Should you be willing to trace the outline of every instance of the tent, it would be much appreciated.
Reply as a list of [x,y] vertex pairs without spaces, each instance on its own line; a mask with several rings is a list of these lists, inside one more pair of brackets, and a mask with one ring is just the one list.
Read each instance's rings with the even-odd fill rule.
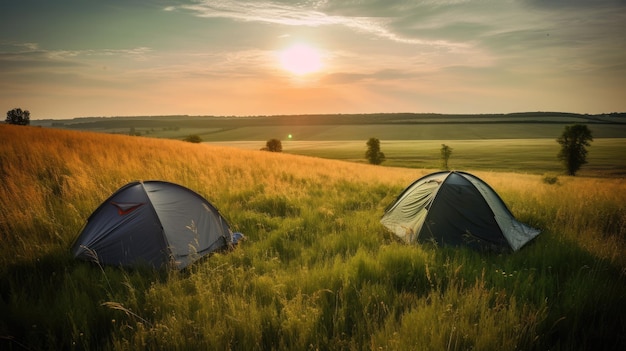
[[456,171],[443,171],[427,175],[417,180],[409,186],[387,207],[381,221],[384,226],[407,243],[426,242],[434,242],[438,245],[466,246],[481,250],[516,251],[538,235],[540,231],[517,221],[502,200],[490,186],[472,174]]
[[203,256],[234,244],[242,236],[239,232],[233,235],[226,220],[222,217],[218,210],[200,195],[185,187],[164,181],[131,182],[118,190],[99,206],[90,216],[80,234],[72,246],[71,251],[75,258],[111,265],[132,266],[139,264],[145,264],[155,267],[169,265],[181,269]]

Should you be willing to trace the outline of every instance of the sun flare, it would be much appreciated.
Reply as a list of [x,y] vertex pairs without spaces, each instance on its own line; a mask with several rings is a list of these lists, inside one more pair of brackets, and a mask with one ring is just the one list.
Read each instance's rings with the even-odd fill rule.
[[295,44],[281,51],[278,56],[281,67],[295,75],[304,75],[316,72],[322,69],[323,65],[322,60],[322,56],[319,50],[308,45],[302,44]]

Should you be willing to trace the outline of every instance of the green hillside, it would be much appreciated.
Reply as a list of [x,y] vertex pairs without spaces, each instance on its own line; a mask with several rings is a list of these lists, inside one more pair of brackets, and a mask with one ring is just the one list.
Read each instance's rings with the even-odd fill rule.
[[[359,163],[179,141],[57,129],[0,125],[0,284],[0,350],[76,349],[97,350],[155,349],[178,350],[516,350],[613,350],[626,348],[626,258],[626,186],[620,178],[561,177],[552,185],[541,175],[468,169],[491,185],[519,220],[542,230],[538,238],[514,254],[481,253],[461,248],[404,245],[378,223],[384,209],[410,182],[434,170],[372,166]],[[133,180],[166,180],[191,188],[214,204],[247,240],[233,251],[216,254],[179,273],[141,268],[124,269],[73,260],[68,250],[90,213],[115,190]]]
[[566,124],[581,123],[590,125],[595,137],[602,138],[626,138],[626,114],[588,115],[554,112],[524,113],[481,115],[451,115],[406,113],[384,114],[334,115],[256,116],[251,117],[171,116],[120,117],[110,118],[77,118],[69,120],[51,120],[33,121],[35,125],[63,128],[127,134],[132,130],[137,133],[154,137],[177,138],[181,139],[190,134],[200,134],[205,141],[227,141],[282,139],[291,134],[299,140],[311,141],[346,140],[360,140],[375,136],[382,140],[444,140],[556,138]]

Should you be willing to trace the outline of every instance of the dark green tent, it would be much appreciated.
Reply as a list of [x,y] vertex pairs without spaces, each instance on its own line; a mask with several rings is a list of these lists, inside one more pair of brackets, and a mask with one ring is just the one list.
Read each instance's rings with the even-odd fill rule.
[[517,250],[538,235],[540,231],[517,221],[502,200],[490,186],[477,177],[469,173],[454,171],[445,171],[429,174],[419,179],[406,188],[400,195],[386,210],[381,220],[382,224],[396,235],[408,243],[425,242],[434,242],[439,245],[466,246],[478,249],[503,250]]

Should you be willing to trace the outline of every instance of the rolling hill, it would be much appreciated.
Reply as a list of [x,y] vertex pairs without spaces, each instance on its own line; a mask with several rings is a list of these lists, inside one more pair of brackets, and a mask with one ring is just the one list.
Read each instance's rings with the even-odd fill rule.
[[[626,234],[626,185],[619,178],[558,177],[556,182],[546,182],[542,176],[509,172],[473,171],[495,189],[518,219],[543,231],[538,238],[515,254],[505,255],[442,247],[403,245],[378,223],[383,210],[410,182],[435,169],[387,167],[170,140],[57,129],[0,125],[0,349],[199,349],[264,350],[318,349],[351,350],[388,349],[398,350],[529,349],[605,350],[625,348]],[[233,251],[214,255],[183,272],[107,267],[73,260],[68,250],[90,213],[115,190],[132,180],[164,179],[190,188],[211,201],[248,240]]]

